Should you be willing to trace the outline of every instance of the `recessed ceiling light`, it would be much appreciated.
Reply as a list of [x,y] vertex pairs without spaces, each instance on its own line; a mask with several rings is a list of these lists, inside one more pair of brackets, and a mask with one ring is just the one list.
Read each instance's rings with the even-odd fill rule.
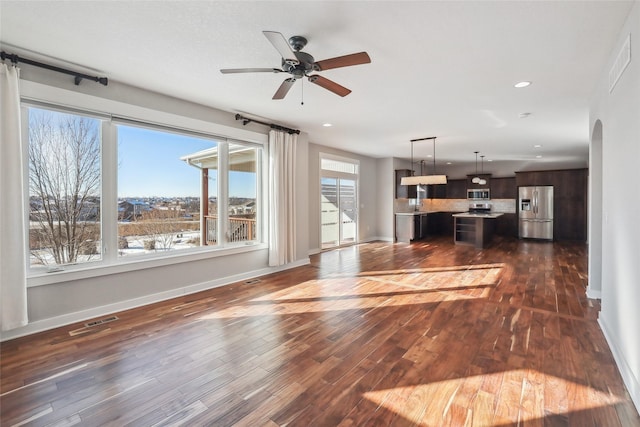
[[532,83],[529,81],[522,81],[515,84],[514,87],[519,88],[523,88],[528,86]]
[[434,156],[432,154],[428,154],[427,157],[427,158],[431,158]]
[[537,160],[538,159],[542,158],[542,155],[536,155]]
[[491,159],[486,160],[489,162],[490,162],[494,161]]
[[325,123],[321,126],[326,127],[330,127],[333,125],[330,123]]
[[540,148],[543,146],[540,144],[536,144],[532,147],[536,148]]
[[447,165],[451,165],[453,163],[451,162],[446,162]]

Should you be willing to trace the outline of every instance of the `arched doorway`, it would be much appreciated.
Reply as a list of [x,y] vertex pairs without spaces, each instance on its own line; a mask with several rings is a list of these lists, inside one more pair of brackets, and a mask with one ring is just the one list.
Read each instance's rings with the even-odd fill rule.
[[592,131],[589,155],[589,215],[588,238],[589,248],[588,252],[589,262],[588,271],[589,275],[587,293],[588,296],[594,298],[600,298],[602,291],[602,249],[603,241],[602,237],[603,223],[603,153],[603,126],[601,120],[596,120]]

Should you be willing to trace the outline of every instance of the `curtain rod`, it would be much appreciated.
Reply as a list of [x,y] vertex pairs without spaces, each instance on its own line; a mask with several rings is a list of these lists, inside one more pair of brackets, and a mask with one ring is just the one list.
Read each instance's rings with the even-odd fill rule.
[[286,127],[270,123],[268,123],[245,117],[239,114],[236,114],[235,117],[236,120],[243,120],[243,125],[247,125],[248,123],[253,122],[267,126],[268,126],[272,129],[284,131],[290,134],[300,134],[300,130],[293,129]]
[[28,59],[19,56],[15,54],[10,54],[4,51],[0,53],[0,60],[9,59],[14,65],[20,62],[38,67],[57,72],[73,76],[75,85],[79,85],[83,78],[89,80],[108,86],[108,79],[105,77],[96,77],[66,69],[51,65]]

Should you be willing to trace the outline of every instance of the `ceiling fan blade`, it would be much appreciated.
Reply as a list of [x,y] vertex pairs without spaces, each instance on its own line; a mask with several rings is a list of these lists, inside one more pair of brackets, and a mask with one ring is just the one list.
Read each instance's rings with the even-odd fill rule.
[[343,97],[351,93],[351,90],[344,87],[328,79],[318,75],[311,75],[308,79],[310,82],[318,85],[342,97]]
[[279,99],[283,99],[287,94],[297,79],[293,78],[288,78],[283,81],[283,82],[278,89],[274,95],[272,99],[276,100]]
[[350,66],[363,64],[372,62],[369,56],[366,52],[361,52],[353,54],[337,57],[315,62],[314,67],[316,71],[320,71],[337,68]]
[[284,72],[284,71],[279,69],[273,68],[238,68],[236,69],[221,69],[220,72],[224,74],[241,73],[267,72],[277,73]]
[[272,31],[263,31],[263,33],[269,41],[275,48],[279,52],[281,56],[287,64],[296,65],[300,63],[296,56],[294,52],[288,42],[281,33]]

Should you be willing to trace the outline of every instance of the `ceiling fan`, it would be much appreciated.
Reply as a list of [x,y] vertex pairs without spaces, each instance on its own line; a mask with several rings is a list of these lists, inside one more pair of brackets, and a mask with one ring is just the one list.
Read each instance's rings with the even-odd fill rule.
[[307,76],[309,81],[342,97],[348,95],[352,91],[335,82],[317,74],[309,73],[362,64],[371,62],[370,58],[366,52],[361,52],[327,59],[316,62],[313,56],[301,51],[307,45],[307,39],[302,36],[292,36],[287,41],[281,33],[272,31],[262,31],[269,41],[281,55],[281,68],[252,68],[220,69],[221,73],[225,74],[240,73],[266,72],[279,73],[285,72],[292,76],[286,78],[275,93],[272,99],[283,99],[297,80]]

